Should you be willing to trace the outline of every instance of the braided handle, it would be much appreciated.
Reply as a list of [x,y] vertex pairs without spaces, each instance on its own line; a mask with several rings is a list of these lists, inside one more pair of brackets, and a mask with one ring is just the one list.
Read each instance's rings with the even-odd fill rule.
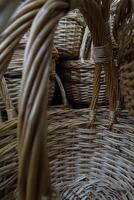
[[1,41],[0,48],[0,84],[2,97],[5,103],[8,117],[8,119],[10,119],[15,116],[16,116],[15,109],[13,105],[12,101],[10,97],[6,83],[3,76],[7,69],[10,62],[12,58],[12,56],[16,46],[17,46],[23,35],[28,30],[30,25],[31,25],[33,19],[42,5],[43,5],[46,0],[41,0],[32,2],[32,0],[27,0],[27,1],[20,5],[15,13],[12,17],[9,25],[0,36]]
[[15,48],[21,39],[25,32],[27,32],[27,31],[31,25],[34,18],[38,12],[39,10],[46,1],[47,0],[36,0],[33,2],[32,0],[28,0],[22,4],[21,5],[17,10],[11,19],[10,23],[9,25],[1,35],[0,54],[0,80],[1,82],[2,78],[6,71],[13,54]]
[[19,188],[19,196],[20,200],[39,200],[45,197],[46,198],[51,196],[51,190],[50,181],[48,160],[46,139],[47,137],[47,115],[48,93],[48,79],[49,69],[52,57],[52,53],[53,37],[55,29],[61,17],[64,16],[69,9],[69,5],[67,1],[61,0],[48,0],[40,10],[34,20],[32,26],[28,43],[25,52],[24,65],[25,65],[23,74],[22,85],[22,91],[20,99],[19,124],[19,130],[18,134],[19,140],[19,180],[18,184]]

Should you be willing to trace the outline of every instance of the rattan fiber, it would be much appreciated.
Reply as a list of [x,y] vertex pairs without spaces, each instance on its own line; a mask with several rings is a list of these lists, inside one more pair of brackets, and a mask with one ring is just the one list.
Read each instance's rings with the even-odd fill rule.
[[[26,49],[26,56],[24,62],[25,64],[23,82],[22,84],[23,88],[20,100],[19,123],[18,132],[19,166],[18,188],[19,192],[19,199],[26,200],[33,200],[48,199],[51,195],[51,188],[55,190],[59,195],[65,199],[82,199],[87,198],[91,199],[91,194],[92,190],[86,190],[83,195],[79,194],[83,191],[83,186],[85,186],[85,176],[83,182],[83,175],[85,170],[88,177],[93,181],[97,178],[103,183],[104,174],[108,176],[107,183],[109,187],[98,188],[93,187],[94,194],[96,194],[95,198],[102,199],[102,194],[105,199],[110,198],[119,199],[120,197],[124,199],[131,199],[134,193],[133,182],[133,131],[134,129],[129,120],[119,120],[119,125],[113,125],[112,133],[102,124],[108,124],[107,120],[102,120],[103,113],[101,112],[97,122],[95,131],[88,128],[89,122],[88,115],[80,113],[77,117],[75,112],[75,119],[69,118],[68,124],[66,117],[64,122],[63,120],[64,112],[61,120],[62,123],[57,123],[50,121],[50,127],[47,132],[47,127],[49,120],[47,124],[47,107],[48,93],[47,93],[49,69],[50,63],[53,34],[56,26],[60,18],[65,15],[70,8],[69,1],[59,0],[51,0],[43,2],[46,3],[38,13],[33,23],[30,35],[30,39]],[[114,158],[117,158],[114,167],[118,169],[113,176],[113,169],[109,168],[103,174],[101,168],[95,168],[96,163],[92,162],[92,158],[96,158],[94,152],[100,152],[104,148],[102,155],[104,163],[108,163],[105,161],[106,153],[114,154]],[[95,146],[91,146],[91,153],[90,161],[85,163],[80,159],[79,155],[83,155],[86,162],[89,154],[89,141],[85,136],[87,144],[78,140],[78,144],[74,143],[73,138],[86,131],[92,135],[95,134],[95,140],[93,137],[92,141]],[[104,66],[109,68],[108,72],[109,74],[108,81],[113,81],[110,74],[114,74],[111,69],[112,65],[108,64]],[[81,190],[77,190],[76,182],[72,182],[77,175],[79,179],[77,183],[81,183]],[[114,86],[108,88],[109,90],[110,101],[116,93],[112,91]],[[46,142],[48,135],[50,138],[50,143],[54,142],[54,146],[49,145],[49,150],[47,155],[48,143]],[[70,192],[68,197],[68,187],[72,192],[71,182],[76,190],[73,190],[73,196]],[[49,175],[48,156],[51,163],[50,174],[50,178]],[[69,176],[64,178],[65,182],[62,181],[61,177],[65,171],[64,176],[68,175]],[[53,181],[53,174],[57,176],[56,182]],[[53,147],[57,148],[60,151],[51,151]],[[83,168],[78,169],[80,161],[82,164]],[[118,183],[118,188],[115,189],[115,182],[113,179]],[[60,164],[59,174],[55,173]],[[94,166],[95,170],[95,176],[90,172],[94,172],[92,166]],[[52,138],[56,132],[58,137],[56,138]],[[0,70],[4,73],[3,64]],[[104,136],[99,137],[98,134],[105,134]],[[55,168],[56,160],[59,164]],[[123,172],[123,176],[120,175],[119,171]],[[77,147],[80,151],[77,155]],[[92,1],[85,1],[88,3],[92,3]],[[102,165],[103,170],[107,168]],[[41,108],[44,102],[44,109]],[[85,154],[86,150],[88,151],[88,155]],[[69,109],[69,115],[72,114]],[[63,146],[60,144],[63,140]],[[122,168],[122,162],[125,163]],[[62,153],[59,152],[64,152],[64,158]],[[77,1],[75,1],[76,7],[77,5]],[[89,8],[88,4],[84,4]],[[67,139],[64,137],[67,135]],[[114,140],[112,137],[114,134]]]
[[[72,60],[70,61],[66,61],[61,63],[61,68],[64,70],[62,70],[64,86],[67,93],[67,96],[69,100],[78,104],[90,105],[90,103],[92,96],[93,92],[93,88],[94,76],[95,66],[94,62],[93,62],[89,60],[83,60],[85,61],[78,60],[76,61]],[[99,96],[98,100],[98,104],[101,105],[106,106],[108,102],[107,99],[106,88],[105,75],[103,70],[101,74],[100,87]]]
[[59,54],[61,58],[76,59],[79,57],[79,53],[83,36],[85,27],[85,23],[80,12],[78,11],[71,11],[68,15],[64,17],[59,21],[58,26],[55,33],[54,40],[55,47],[58,49]]
[[[21,87],[21,83],[22,77],[23,68],[24,52],[26,44],[28,40],[28,33],[26,33],[23,37],[20,42],[17,46],[11,60],[6,73],[5,76],[8,92],[11,98],[13,104],[16,109],[18,109],[18,101]],[[53,52],[53,56],[50,69],[50,75],[48,87],[49,94],[48,97],[48,101],[50,105],[51,103],[54,95],[55,87],[55,73],[56,61],[58,57],[58,53],[56,49],[54,47]],[[2,97],[0,97],[0,109],[2,110],[6,110],[5,103]]]
[[[50,109],[48,112],[48,137],[47,141],[49,158],[52,189],[58,196],[53,199],[70,200],[86,200],[109,200],[133,200],[134,190],[134,145],[134,121],[128,118],[127,117],[127,113],[123,112],[121,117],[117,119],[119,123],[114,125],[111,131],[107,130],[108,119],[107,121],[108,113],[106,110],[100,110],[97,117],[96,128],[94,129],[88,129],[88,123],[89,113],[87,109],[76,110],[64,109]],[[16,195],[17,166],[16,135],[17,120],[13,120],[5,123],[0,127],[1,147],[2,156],[1,159],[1,166],[4,165],[1,169],[5,181],[4,185],[1,179],[0,189],[1,191],[4,187],[2,200],[9,200],[12,194]],[[7,181],[5,180],[11,180],[11,182]],[[8,192],[9,196],[6,196]],[[13,199],[15,200],[15,195]]]

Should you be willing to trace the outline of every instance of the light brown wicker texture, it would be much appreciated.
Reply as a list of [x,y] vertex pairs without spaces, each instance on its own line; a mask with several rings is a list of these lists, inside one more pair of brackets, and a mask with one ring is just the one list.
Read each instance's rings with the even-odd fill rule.
[[[25,34],[24,36],[18,45],[16,46],[15,51],[12,57],[8,67],[7,71],[5,75],[6,80],[8,89],[13,103],[16,108],[18,108],[18,99],[21,87],[21,81],[23,68],[24,52],[26,44],[28,40],[28,34]],[[48,89],[49,93],[49,104],[50,104],[53,98],[54,93],[55,89],[55,67],[56,63],[55,60],[57,59],[58,55],[58,53],[54,47],[53,52],[51,66],[50,70],[49,87]],[[1,109],[1,105],[0,107]]]
[[0,125],[0,199],[3,200],[16,200],[15,195],[16,195],[17,181],[17,177],[18,161],[17,142],[17,119],[13,118],[13,119],[6,122],[4,122],[1,124]]
[[[22,91],[20,99],[19,126],[19,135],[18,133],[19,141],[19,196],[20,200],[40,200],[44,196],[45,198],[50,197],[51,193],[50,180],[49,173],[48,158],[46,141],[47,131],[47,112],[46,114],[48,99],[48,89],[47,91],[48,83],[48,78],[50,63],[54,32],[60,18],[66,14],[69,9],[69,5],[67,1],[59,0],[48,0],[40,10],[36,16],[32,25],[29,41],[26,48],[25,55],[24,64],[25,66],[23,74],[22,87]],[[38,185],[36,184],[38,180]]]
[[[88,129],[88,119],[89,111],[86,109],[77,110],[65,109],[50,109],[48,112],[48,135],[47,139],[49,160],[50,162],[51,181],[53,192],[58,194],[59,200],[81,199],[79,200],[90,199],[95,200],[96,198],[99,200],[105,200],[109,198],[111,200],[133,200],[134,190],[133,184],[134,168],[134,151],[133,147],[134,141],[134,121],[127,117],[128,113],[124,111],[118,120],[119,123],[114,125],[113,129],[110,132],[105,125],[108,124],[108,114],[107,110],[99,110],[97,116],[96,129]],[[0,183],[0,197],[4,200],[15,200],[16,194],[18,161],[17,148],[16,150],[17,142],[16,134],[17,130],[17,119],[12,120],[2,124],[0,127],[0,164],[4,167],[0,167],[1,176]],[[56,197],[51,199],[56,200]]]
[[[134,152],[133,148],[134,136],[134,126],[129,124],[131,122],[123,119],[118,119],[119,124],[114,125],[112,131],[107,130],[107,128],[102,124],[108,124],[108,120],[102,120],[103,112],[99,113],[96,124],[97,125],[96,129],[90,129],[85,127],[88,126],[88,111],[84,112],[83,109],[78,115],[77,110],[75,114],[76,120],[71,117],[71,112],[68,112],[68,121],[67,117],[59,123],[54,122],[53,124],[51,121],[51,129],[48,135],[48,142],[49,148],[48,148],[50,164],[51,179],[52,187],[58,194],[59,199],[70,200],[78,199],[83,200],[85,199],[90,200],[104,200],[111,199],[122,200],[120,199],[128,200],[132,200],[134,193],[134,183],[133,179],[134,173],[134,158],[133,154]],[[66,116],[65,111],[62,116]]]
[[[18,108],[18,100],[21,82],[22,70],[23,61],[25,45],[26,45],[28,34],[25,34],[23,38],[22,37],[25,31],[26,32],[29,28],[29,27],[32,22],[32,20],[38,11],[38,9],[42,6],[45,1],[41,0],[43,1],[37,1],[33,3],[32,1],[25,2],[23,3],[15,14],[6,30],[2,33],[1,37],[0,60],[1,60],[0,67],[0,72],[1,70],[0,76],[2,77],[8,66],[8,71],[7,71],[5,76],[6,82],[6,89],[8,89],[4,92],[6,93],[7,97],[3,98],[2,96],[0,99],[0,110],[10,110],[8,104],[5,108],[6,99],[10,96],[12,103],[15,107],[16,108]],[[49,93],[49,103],[51,103],[54,94],[55,86],[55,64],[56,64],[54,59],[57,59],[57,52],[54,47],[53,55],[51,73],[50,72],[49,89],[48,87]],[[20,41],[21,37],[23,39]],[[21,24],[21,29],[20,27]]]
[[[12,120],[9,120],[0,124],[0,171],[1,175],[0,182],[0,199],[3,200],[16,200],[17,195],[17,188],[18,168],[18,159],[17,138],[17,129],[18,119],[16,118],[12,118]],[[51,124],[52,117],[54,117],[55,122],[57,117],[57,121],[59,121],[72,116],[74,119],[75,115],[75,112],[74,114],[70,116],[69,111],[68,109],[67,111],[67,100],[64,88],[60,79],[58,75],[56,73],[56,80],[60,90],[62,98],[63,104],[63,105],[57,108],[56,106],[49,108],[50,109],[48,113],[48,118],[50,122],[49,124]],[[63,119],[63,114],[66,110],[64,118]],[[61,119],[60,118],[61,115]]]
[[[48,163],[47,144],[46,137],[50,135],[47,134],[47,95],[48,75],[53,36],[53,32],[57,23],[61,16],[65,15],[65,10],[69,10],[69,5],[62,0],[49,0],[39,12],[36,17],[33,23],[30,35],[30,39],[26,51],[26,55],[30,55],[24,60],[26,67],[24,71],[23,84],[23,89],[25,88],[22,93],[21,98],[19,121],[19,191],[20,199],[27,200],[31,199],[34,200],[39,200],[44,196],[50,196],[50,180],[49,171]],[[97,187],[101,190],[101,196],[105,192],[106,197],[110,196],[119,199],[120,197],[131,199],[134,191],[133,188],[133,148],[129,147],[132,142],[133,144],[133,126],[129,135],[125,134],[123,142],[127,136],[127,147],[122,146],[122,141],[120,145],[120,136],[122,138],[122,134],[116,135],[116,131],[111,136],[109,130],[104,137],[104,148],[101,155],[103,159],[109,155],[106,153],[110,152],[109,159],[111,154],[115,158],[117,156],[115,163],[119,163],[117,169],[121,170],[122,162],[125,163],[124,158],[124,154],[126,154],[125,158],[129,160],[126,169],[129,165],[129,175],[127,173],[126,177],[129,176],[129,180],[126,185],[127,179],[121,178],[121,175],[118,171],[119,177],[117,179],[117,171],[115,168],[115,174],[113,179],[113,172],[108,177],[109,171],[109,166],[107,170],[102,160],[101,169],[106,169],[105,173],[100,173],[104,179],[104,174],[107,173],[105,179],[108,180],[108,184],[103,184],[104,188]],[[75,150],[68,147],[68,143],[66,143],[69,139],[69,143],[73,141],[72,136],[67,139],[64,136],[63,150],[67,148],[67,152],[70,151],[66,157],[64,153],[65,162],[69,161],[64,174],[65,175],[69,172],[71,173],[74,169],[70,160],[71,158],[70,153],[72,153],[76,159],[76,163],[81,162],[79,155],[75,157]],[[98,167],[95,167],[95,172],[88,178],[95,180],[98,171]],[[61,163],[60,168],[62,177],[63,177],[62,173],[64,168],[59,152],[57,152]],[[107,140],[107,134],[113,140],[110,143],[111,150],[106,146],[109,141],[109,137]],[[59,138],[61,132],[62,138],[65,133],[61,131],[57,137],[59,145],[61,146]],[[52,150],[51,158],[56,158],[56,152]],[[91,166],[93,166],[91,172],[94,172],[94,163],[92,158]],[[45,109],[42,109],[42,102],[45,102]],[[66,127],[71,127],[72,119]],[[98,143],[101,144],[103,134],[101,136]],[[72,130],[76,137],[77,129]],[[121,126],[120,132],[123,133],[124,127]],[[35,54],[40,62],[36,63]],[[117,149],[113,150],[114,141]],[[79,148],[79,144],[75,146],[73,142],[73,147]],[[118,186],[117,190],[115,187],[115,181]],[[85,126],[89,120],[86,118]],[[102,121],[100,121],[100,129],[102,126]],[[73,197],[69,191],[69,200],[71,196]],[[88,134],[92,130],[87,129]],[[104,182],[100,179],[101,184],[106,182]],[[58,186],[57,193],[58,193],[60,189]],[[56,127],[54,122],[54,131]],[[59,168],[54,166],[55,170]],[[38,185],[35,183],[38,179]],[[121,188],[119,185],[121,179]],[[70,180],[68,177],[65,181]],[[33,48],[37,46],[41,48]],[[79,128],[77,132],[81,132]],[[67,170],[71,168],[71,172]],[[56,175],[60,177],[60,173]],[[54,143],[56,138],[54,136]],[[50,151],[52,147],[50,144]],[[67,191],[63,194],[66,195]],[[97,198],[102,199],[100,196]],[[49,18],[51,13],[51,19]],[[115,138],[118,140],[115,142]],[[117,159],[121,156],[121,159]],[[98,195],[98,191],[95,190]],[[58,121],[58,126],[60,125]],[[89,140],[87,140],[89,145]],[[50,11],[53,10],[53,13]],[[106,121],[104,121],[105,125]],[[62,182],[60,182],[61,186]],[[124,170],[124,163],[123,168]]]

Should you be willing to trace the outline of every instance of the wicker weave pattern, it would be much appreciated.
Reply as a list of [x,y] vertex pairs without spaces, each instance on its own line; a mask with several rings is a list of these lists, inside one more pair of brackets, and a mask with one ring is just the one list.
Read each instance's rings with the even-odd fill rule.
[[124,19],[123,23],[122,24],[118,31],[119,50],[119,60],[120,64],[123,64],[131,62],[133,59],[134,61],[134,16],[133,14],[128,18]]
[[[23,69],[24,52],[26,44],[28,40],[28,34],[25,34],[18,45],[17,46],[13,55],[7,71],[5,75],[7,86],[12,102],[15,108],[18,108],[18,102],[21,86],[22,73]],[[49,104],[50,104],[53,98],[54,93],[55,89],[55,64],[56,66],[55,58],[56,60],[58,56],[58,52],[57,52],[54,47],[53,54],[53,58],[51,64],[50,73],[50,77],[48,87],[49,95],[48,100]],[[2,110],[6,110],[5,106],[5,102],[3,100],[1,96],[0,98],[0,109]]]
[[[95,64],[92,62],[87,60],[82,62],[79,60],[77,61],[67,61],[62,63],[61,66],[63,69],[63,78],[64,84],[67,94],[68,99],[76,103],[81,104],[89,105],[90,103],[93,91],[94,72],[95,68]],[[100,83],[100,90],[98,102],[100,104],[107,105],[106,88],[105,78],[104,71],[102,71]]]
[[112,131],[108,131],[106,127],[102,125],[109,122],[106,120],[101,120],[103,113],[100,113],[97,122],[97,129],[90,129],[90,130],[86,128],[88,113],[81,112],[78,114],[77,112],[77,118],[73,119],[65,117],[65,120],[60,123],[51,124],[52,128],[48,135],[49,154],[51,174],[51,180],[53,187],[59,194],[59,199],[70,200],[78,199],[82,200],[86,199],[99,200],[115,199],[116,200],[133,200],[134,190],[133,184],[134,168],[133,144],[134,140],[134,126],[130,124],[130,122],[125,119],[119,119],[119,124],[115,125]]
[[8,121],[1,124],[0,129],[0,199],[2,200],[6,200],[10,199],[11,200],[15,200],[15,192],[17,185],[17,170],[18,166],[17,145],[16,135],[17,131],[17,120],[15,119]]
[[[54,191],[59,194],[61,200],[79,199],[82,200],[89,199],[95,200],[96,198],[100,200],[110,199],[111,200],[132,200],[134,193],[133,181],[134,171],[134,120],[129,119],[126,112],[122,112],[122,117],[118,119],[119,123],[114,126],[111,132],[103,125],[109,123],[106,119],[109,113],[104,110],[99,110],[96,125],[97,125],[96,129],[85,128],[88,126],[88,113],[87,109],[75,110],[65,109],[67,110],[59,109],[50,109],[48,112],[48,138],[49,156],[51,175],[51,182]],[[0,195],[3,194],[3,200],[15,200],[18,159],[16,145],[17,120],[15,119],[5,123],[0,127],[0,162],[1,166],[0,170],[3,179],[0,180],[0,191]]]
[[59,23],[55,33],[54,42],[55,45],[58,50],[59,54],[62,58],[76,59],[79,57],[79,53],[83,36],[84,32],[85,24],[80,13],[78,11],[76,12],[71,11],[68,15],[62,18]]
[[123,64],[120,68],[120,79],[122,95],[124,96],[126,105],[129,110],[130,115],[134,115],[134,61],[128,64],[124,65]]

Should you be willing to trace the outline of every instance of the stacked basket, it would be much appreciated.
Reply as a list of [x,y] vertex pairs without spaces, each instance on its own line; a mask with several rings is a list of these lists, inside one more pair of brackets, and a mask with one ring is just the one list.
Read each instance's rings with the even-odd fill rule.
[[[5,75],[5,78],[6,82],[5,82],[7,89],[7,91],[6,91],[10,97],[13,105],[17,110],[18,108],[18,102],[21,86],[22,73],[23,69],[24,52],[28,38],[28,33],[24,35],[20,42],[17,46],[13,55],[7,71]],[[58,53],[55,47],[54,46],[53,51],[51,65],[50,71],[49,84],[48,90],[49,92],[49,104],[51,103],[54,95],[55,87],[55,75],[56,61],[58,57]],[[5,100],[1,95],[0,102],[0,110],[7,110],[7,108],[5,105]]]
[[[17,195],[17,199],[26,200],[95,200],[133,200],[134,192],[134,121],[128,117],[127,112],[122,112],[122,116],[118,118],[118,123],[113,125],[110,131],[108,127],[109,121],[108,119],[109,113],[104,109],[98,111],[96,122],[94,128],[89,127],[89,113],[88,109],[75,110],[66,108],[62,109],[47,109],[48,95],[49,73],[53,43],[53,34],[56,26],[61,17],[65,15],[72,5],[72,1],[56,0],[44,0],[44,4],[37,14],[33,22],[29,38],[29,47],[27,50],[28,55],[24,59],[25,66],[23,69],[24,79],[23,77],[19,113],[19,117],[0,125],[0,198],[3,200],[15,200]],[[27,1],[18,9],[26,11],[35,4],[39,2]],[[93,6],[92,1],[85,0],[83,6],[88,13],[89,5]],[[20,17],[20,11],[13,16],[17,16]],[[82,1],[75,1],[76,6]],[[38,62],[35,62],[37,58],[39,58]],[[16,188],[18,178],[18,188]]]
[[[93,60],[93,55],[91,44],[91,35],[89,30],[86,26],[85,32],[79,53],[79,60],[70,60],[62,61],[61,63],[61,67],[63,79],[64,86],[67,94],[68,100],[77,105],[89,106],[93,92],[94,73],[95,69],[95,64]],[[104,72],[103,70],[101,74],[100,87],[100,91],[98,100],[98,104],[104,106],[108,105],[107,104],[106,85]]]
[[[82,105],[89,106],[93,92],[93,87],[94,77],[95,63],[89,60],[80,61],[82,60],[73,61],[75,60],[71,60],[69,61],[65,61],[61,63],[63,78],[64,85],[66,90],[67,96],[70,101],[79,105]],[[106,106],[107,104],[106,85],[104,71],[102,71],[100,85],[100,90],[98,102],[99,105]]]
[[79,55],[79,53],[83,36],[85,27],[85,23],[83,18],[79,10],[76,10],[69,12],[69,14],[61,19],[58,24],[55,34],[54,39],[54,44],[58,51],[61,59],[78,59]]

